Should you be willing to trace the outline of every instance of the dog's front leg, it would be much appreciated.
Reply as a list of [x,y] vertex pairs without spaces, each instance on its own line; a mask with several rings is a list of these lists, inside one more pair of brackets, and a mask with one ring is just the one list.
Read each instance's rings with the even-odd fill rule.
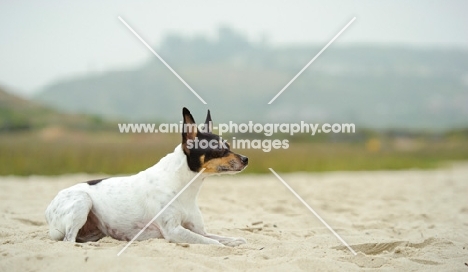
[[213,234],[205,233],[205,237],[216,240],[222,244],[227,246],[231,246],[232,247],[241,245],[246,243],[246,240],[244,238],[238,237],[227,237]]
[[197,233],[204,237],[215,240],[222,244],[226,246],[230,246],[232,247],[247,243],[245,239],[240,237],[228,237],[207,233],[204,228],[205,227],[195,226],[197,225],[193,225],[189,228],[195,233]]
[[247,241],[243,238],[237,237],[228,237],[212,234],[207,233],[204,226],[203,218],[199,209],[198,208],[192,213],[191,222],[188,224],[186,224],[186,227],[195,233],[196,233],[204,237],[215,240],[224,245],[233,247],[236,246],[247,243],[245,242]]
[[166,231],[163,230],[163,235],[165,239],[171,242],[178,243],[202,244],[207,244],[222,245],[222,243],[221,243],[215,239],[203,236],[197,233],[191,231],[185,228],[180,225],[176,226],[176,227]]

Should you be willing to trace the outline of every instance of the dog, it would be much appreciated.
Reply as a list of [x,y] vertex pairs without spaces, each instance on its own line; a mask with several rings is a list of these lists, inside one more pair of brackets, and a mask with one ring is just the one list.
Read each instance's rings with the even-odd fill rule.
[[[175,148],[174,152],[165,156],[155,165],[132,176],[108,178],[81,183],[60,191],[47,208],[45,214],[49,229],[49,234],[52,239],[74,242],[94,242],[106,236],[119,240],[130,241],[159,213],[199,172],[203,171],[198,177],[136,240],[144,240],[154,238],[162,238],[175,243],[208,244],[227,246],[236,246],[246,243],[245,238],[227,237],[206,233],[201,212],[197,204],[197,197],[203,181],[207,176],[239,173],[248,166],[248,157],[230,151],[229,143],[223,141],[219,136],[212,133],[211,118],[209,109],[203,129],[198,129],[193,117],[187,108],[183,108],[182,143]],[[201,145],[205,140],[209,145]]]

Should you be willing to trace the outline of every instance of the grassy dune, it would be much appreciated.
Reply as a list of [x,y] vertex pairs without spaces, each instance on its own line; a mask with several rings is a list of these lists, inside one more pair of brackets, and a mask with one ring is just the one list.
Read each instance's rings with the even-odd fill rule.
[[[109,175],[134,173],[153,165],[162,157],[173,150],[180,140],[180,136],[172,135],[123,135],[107,132],[86,133],[82,132],[70,132],[50,129],[37,133],[17,133],[0,134],[0,175],[52,175],[68,173],[100,173]],[[272,150],[268,153],[252,149],[236,150],[250,158],[250,164],[246,171],[248,173],[266,173],[270,167],[279,172],[308,171],[374,170],[387,169],[392,170],[414,168],[424,169],[437,167],[443,163],[451,161],[468,160],[468,140],[444,138],[439,140],[427,139],[414,139],[402,141],[398,139],[373,139],[356,143],[310,142],[290,142],[289,149]]]

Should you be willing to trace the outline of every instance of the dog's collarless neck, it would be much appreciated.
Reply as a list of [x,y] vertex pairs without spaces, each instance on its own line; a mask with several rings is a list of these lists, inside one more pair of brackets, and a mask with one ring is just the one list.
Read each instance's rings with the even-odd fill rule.
[[[151,167],[145,170],[146,174],[152,177],[158,177],[162,175],[171,176],[175,179],[183,180],[187,179],[187,183],[188,182],[199,173],[191,171],[188,165],[187,161],[186,156],[183,151],[181,144],[179,144],[174,150],[173,152],[168,154],[164,157],[157,163]],[[198,179],[203,179],[204,177],[202,176]]]

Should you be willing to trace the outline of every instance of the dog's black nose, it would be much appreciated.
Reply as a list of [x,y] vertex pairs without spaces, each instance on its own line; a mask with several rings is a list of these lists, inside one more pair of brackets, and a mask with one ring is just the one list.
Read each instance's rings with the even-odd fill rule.
[[242,162],[243,163],[247,165],[248,163],[248,157],[244,156],[241,156],[240,158]]

